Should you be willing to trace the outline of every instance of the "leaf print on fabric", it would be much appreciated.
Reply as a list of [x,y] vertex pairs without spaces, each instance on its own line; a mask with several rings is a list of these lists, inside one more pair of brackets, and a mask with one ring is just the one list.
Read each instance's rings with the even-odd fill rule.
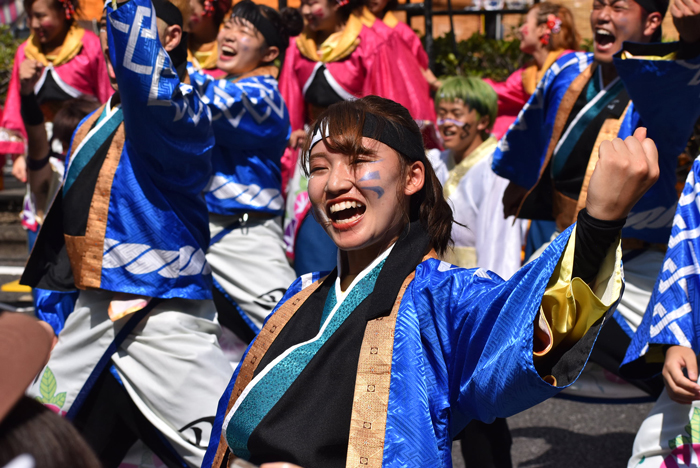
[[53,403],[52,401],[56,392],[57,388],[57,383],[54,374],[48,366],[45,369],[41,379],[40,388],[40,392],[42,397],[46,403]]
[[687,435],[683,434],[679,435],[673,439],[669,440],[669,446],[672,450],[671,454],[665,458],[660,468],[674,468],[697,467],[700,459],[700,409],[694,408],[692,417],[690,419],[689,424],[684,427]]
[[54,396],[54,398],[49,402],[52,404],[59,407],[60,408],[62,408],[65,403],[66,399],[66,392],[62,392]]

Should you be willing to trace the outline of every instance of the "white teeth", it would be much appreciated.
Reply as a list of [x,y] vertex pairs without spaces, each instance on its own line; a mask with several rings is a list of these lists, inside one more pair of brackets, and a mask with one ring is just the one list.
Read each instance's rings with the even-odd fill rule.
[[611,36],[612,36],[612,32],[611,34],[609,31],[602,29],[597,29],[596,32],[596,34]]
[[352,208],[360,208],[364,206],[360,202],[352,201],[344,201],[342,202],[336,203],[330,206],[330,212],[333,213],[344,210]]
[[343,219],[335,221],[336,224],[344,224],[355,221],[355,220],[359,219],[361,215],[359,214],[357,214],[347,219]]
[[222,46],[221,51],[222,49],[222,52],[230,53],[234,53],[234,50],[230,47],[226,46]]

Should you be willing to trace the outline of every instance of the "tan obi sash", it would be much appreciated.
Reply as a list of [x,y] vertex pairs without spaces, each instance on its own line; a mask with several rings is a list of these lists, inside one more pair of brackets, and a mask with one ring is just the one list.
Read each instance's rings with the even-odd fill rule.
[[[372,320],[367,323],[361,347],[354,393],[346,467],[378,467],[382,465],[394,343],[394,332],[398,311],[404,294],[415,275],[415,271],[407,276],[402,285],[389,315]],[[230,412],[238,398],[252,379],[260,361],[281,331],[305,301],[322,283],[328,277],[324,277],[301,291],[287,301],[278,310],[267,322],[254,342],[244,360],[232,391],[225,415]],[[236,457],[230,452],[223,430],[212,466],[219,468],[232,467]],[[432,251],[422,259],[437,258],[436,251]]]
[[[90,206],[85,235],[81,236],[64,235],[67,252],[73,273],[76,287],[80,289],[95,288],[100,288],[103,253],[109,206],[112,185],[115,173],[121,157],[125,139],[123,121],[119,126],[113,139],[104,162],[100,170]],[[78,129],[73,140],[72,148],[78,148],[104,110],[104,104]]]

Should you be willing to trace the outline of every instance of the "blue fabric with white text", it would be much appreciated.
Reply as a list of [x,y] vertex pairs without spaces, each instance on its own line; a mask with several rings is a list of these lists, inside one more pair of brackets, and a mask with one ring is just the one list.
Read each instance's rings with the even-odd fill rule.
[[100,289],[164,298],[211,299],[211,273],[204,254],[209,242],[208,219],[206,207],[201,195],[211,171],[211,150],[213,143],[210,113],[191,85],[181,83],[166,52],[158,39],[155,12],[150,0],[133,0],[113,10],[110,4],[106,8],[110,58],[114,68],[120,92],[125,131],[125,143],[111,188],[102,262]]

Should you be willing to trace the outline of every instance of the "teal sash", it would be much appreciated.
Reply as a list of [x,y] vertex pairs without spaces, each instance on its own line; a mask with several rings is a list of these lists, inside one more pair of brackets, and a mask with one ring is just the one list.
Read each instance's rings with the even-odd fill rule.
[[229,415],[224,423],[228,445],[236,456],[246,459],[251,458],[247,445],[248,439],[257,426],[294,382],[317,352],[338,329],[363,300],[372,293],[378,276],[385,262],[384,259],[352,288],[337,308],[335,287],[329,292],[325,304],[319,334],[313,339],[291,348],[273,361],[251,382],[239,399],[240,405]]
[[81,172],[104,142],[112,135],[123,121],[123,113],[121,107],[108,116],[107,106],[105,106],[102,113],[96,123],[95,127],[88,133],[74,153],[71,158],[63,187],[63,193],[66,194]]

